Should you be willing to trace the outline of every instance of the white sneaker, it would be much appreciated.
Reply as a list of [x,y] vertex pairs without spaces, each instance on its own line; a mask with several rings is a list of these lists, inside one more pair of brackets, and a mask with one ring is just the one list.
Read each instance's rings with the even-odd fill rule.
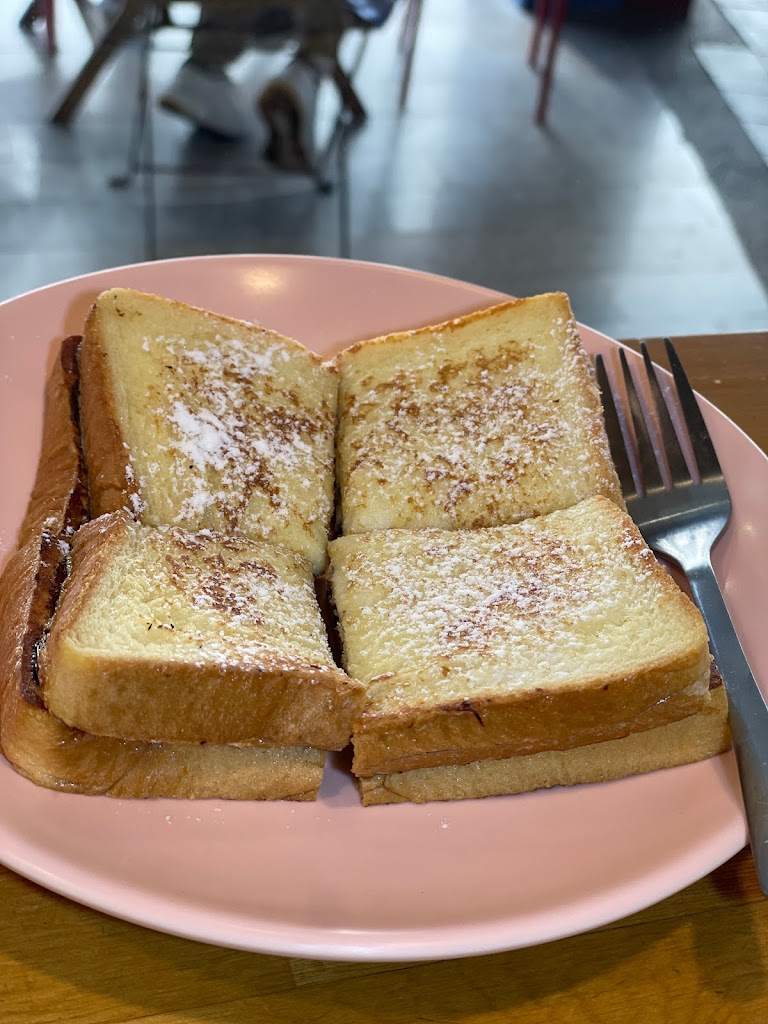
[[159,98],[159,103],[164,109],[184,117],[208,131],[227,139],[238,139],[248,134],[253,125],[247,100],[223,72],[208,71],[188,61],[180,69],[171,85]]
[[315,170],[316,158],[314,141],[315,115],[318,93],[322,72],[304,59],[296,57],[283,72],[267,84],[257,100],[257,105],[271,133],[264,154],[265,158],[278,169],[287,171],[311,173]]

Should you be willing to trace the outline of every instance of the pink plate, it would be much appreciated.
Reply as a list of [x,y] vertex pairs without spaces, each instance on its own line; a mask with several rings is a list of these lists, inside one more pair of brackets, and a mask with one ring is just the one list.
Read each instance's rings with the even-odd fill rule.
[[[58,893],[122,918],[175,934],[226,946],[283,955],[352,960],[412,960],[464,956],[535,944],[593,928],[663,899],[712,871],[744,846],[746,834],[733,757],[726,755],[703,763],[612,783],[462,803],[361,808],[351,777],[330,766],[317,804],[110,800],[49,792],[24,781],[0,757],[0,860],[10,868]],[[80,331],[87,309],[99,290],[120,285],[151,291],[269,326],[327,354],[356,339],[450,318],[504,298],[481,287],[402,269],[327,259],[273,256],[230,256],[167,261],[100,272],[38,290],[0,305],[0,481],[0,560],[11,549],[32,482],[39,448],[44,376],[57,338]],[[764,627],[764,596],[768,583],[768,460],[738,428],[712,406],[705,413],[730,481],[735,517],[718,553],[717,569],[752,665],[768,690],[768,632]],[[609,351],[616,343],[584,327],[581,334],[590,351]]]

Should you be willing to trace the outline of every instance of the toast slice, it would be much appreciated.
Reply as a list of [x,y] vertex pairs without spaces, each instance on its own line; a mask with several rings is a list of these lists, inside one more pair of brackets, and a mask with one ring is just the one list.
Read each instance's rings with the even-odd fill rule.
[[337,373],[299,343],[268,330],[162,298],[124,289],[101,293],[87,318],[81,355],[83,439],[93,517],[125,508],[150,525],[174,525],[190,530],[240,531],[251,538],[285,545],[309,558],[316,572],[323,569],[333,502]]
[[67,726],[45,709],[36,674],[36,653],[45,640],[47,626],[55,604],[58,579],[63,575],[66,544],[47,533],[28,541],[11,559],[0,581],[0,750],[16,770],[37,785],[66,792],[127,798],[173,797],[254,800],[314,800],[321,784],[326,752],[309,748],[143,743],[93,735]]
[[618,739],[562,750],[555,750],[497,760],[476,761],[465,765],[434,767],[388,774],[380,774],[358,780],[362,801],[366,805],[407,802],[421,803],[517,794],[557,786],[609,781],[703,760],[727,750],[730,745],[727,698],[721,680],[716,679],[705,702],[698,712],[677,721]]
[[64,341],[47,384],[41,458],[34,487],[20,535],[22,545],[8,563],[0,579],[0,749],[15,769],[36,784],[69,792],[126,797],[155,797],[314,800],[322,778],[325,753],[311,748],[142,743],[96,736],[69,727],[46,711],[39,686],[37,664],[66,571],[70,537],[87,519],[87,497],[83,473],[77,403],[79,376],[77,354],[79,338]]
[[559,750],[615,739],[661,726],[699,712],[709,702],[709,656],[707,632],[698,611],[656,561],[629,517],[610,500],[598,495],[568,509],[510,526],[473,531],[386,531],[340,538],[331,543],[332,584],[348,673],[366,683],[366,704],[354,730],[354,772],[360,777]]
[[342,530],[345,534],[393,528],[472,529],[511,523],[572,505],[589,496],[602,493],[624,507],[619,484],[610,456],[599,401],[587,357],[581,346],[566,294],[554,293],[508,302],[443,324],[358,343],[336,357],[340,375],[337,475],[340,490]]
[[289,549],[207,531],[195,534],[173,527],[147,527],[137,523],[125,512],[117,512],[89,522],[77,532],[72,546],[71,567],[39,664],[43,696],[48,709],[68,725],[100,735],[147,741],[231,743],[241,742],[340,749],[349,741],[353,719],[361,706],[364,688],[335,667],[317,603],[310,563]]

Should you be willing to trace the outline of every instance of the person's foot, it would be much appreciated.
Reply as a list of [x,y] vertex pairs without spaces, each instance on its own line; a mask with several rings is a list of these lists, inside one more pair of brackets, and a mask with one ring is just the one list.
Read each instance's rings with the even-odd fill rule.
[[171,85],[159,98],[159,103],[164,109],[181,116],[212,133],[226,139],[235,140],[247,135],[251,126],[251,117],[247,102],[238,89],[223,72],[208,70],[188,60],[180,69]]
[[264,119],[269,130],[269,137],[264,154],[266,160],[276,168],[285,171],[313,173],[316,168],[316,156],[314,142],[314,124],[318,90],[322,74],[304,58],[296,57],[283,72],[266,85],[257,100],[257,107]]

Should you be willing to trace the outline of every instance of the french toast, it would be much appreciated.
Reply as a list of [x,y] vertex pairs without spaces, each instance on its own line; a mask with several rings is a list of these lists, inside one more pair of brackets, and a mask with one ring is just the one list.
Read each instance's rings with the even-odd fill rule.
[[19,534],[20,546],[0,577],[0,750],[18,772],[42,786],[69,792],[127,797],[162,797],[242,799],[315,799],[322,777],[326,752],[303,747],[273,747],[236,745],[140,743],[94,735],[68,727],[46,710],[40,690],[37,669],[38,654],[45,642],[67,566],[71,536],[88,518],[87,495],[83,473],[77,405],[79,373],[77,357],[78,337],[64,341],[47,383],[41,457],[31,499]]
[[411,802],[419,803],[509,795],[557,786],[609,781],[706,759],[728,749],[730,742],[727,714],[727,698],[721,681],[716,678],[709,694],[698,711],[680,720],[620,738],[563,750],[550,750],[503,759],[480,760],[465,765],[424,768],[396,773],[380,774],[358,780],[362,803],[367,806],[388,803]]
[[504,303],[439,325],[360,342],[339,354],[336,361],[340,372],[337,468],[343,534],[395,528],[472,529],[506,524],[570,506],[587,497],[602,493],[623,507],[620,486],[610,457],[598,396],[587,357],[579,340],[567,296],[553,293]]
[[252,538],[285,545],[309,558],[317,573],[324,567],[333,500],[337,377],[335,371],[299,343],[271,331],[170,300],[125,289],[115,289],[99,295],[86,320],[81,353],[81,409],[84,449],[93,517],[125,508],[149,526],[172,525],[195,531],[210,529],[225,533],[239,531]]
[[44,648],[39,655],[40,680],[46,707],[68,725],[93,733],[125,739],[174,742],[249,743],[341,749],[350,740],[352,721],[361,705],[364,688],[334,666],[316,597],[310,562],[286,548],[208,531],[193,533],[174,527],[144,527],[121,510],[95,519],[81,528],[72,540],[71,565]]
[[129,798],[167,797],[254,800],[279,799],[314,800],[321,783],[326,755],[324,751],[298,747],[271,747],[200,744],[141,743],[90,734],[67,726],[44,708],[36,673],[36,650],[45,640],[46,628],[55,603],[56,581],[63,557],[62,542],[48,534],[32,539],[12,557],[0,581],[0,751],[20,774],[41,786],[73,793]]
[[[729,745],[725,689],[711,680],[706,630],[695,608],[660,568],[626,514],[608,450],[596,390],[564,294],[509,302],[441,325],[357,344],[328,367],[297,343],[272,332],[154,296],[118,289],[100,295],[86,323],[84,341],[66,339],[47,388],[42,458],[15,554],[0,581],[0,747],[20,773],[49,788],[126,797],[168,796],[246,799],[315,799],[327,751],[354,741],[354,767],[364,804],[459,799],[616,778],[708,757]],[[347,674],[336,667],[315,596],[331,587]],[[333,504],[334,430],[339,379],[337,476],[343,536],[326,547]]]
[[331,577],[347,671],[366,685],[366,703],[353,733],[355,774],[362,777],[579,747],[654,729],[697,713],[710,703],[708,634],[698,611],[658,564],[629,517],[610,500],[599,495],[566,509],[514,525],[471,531],[382,531],[339,538],[331,543]]

